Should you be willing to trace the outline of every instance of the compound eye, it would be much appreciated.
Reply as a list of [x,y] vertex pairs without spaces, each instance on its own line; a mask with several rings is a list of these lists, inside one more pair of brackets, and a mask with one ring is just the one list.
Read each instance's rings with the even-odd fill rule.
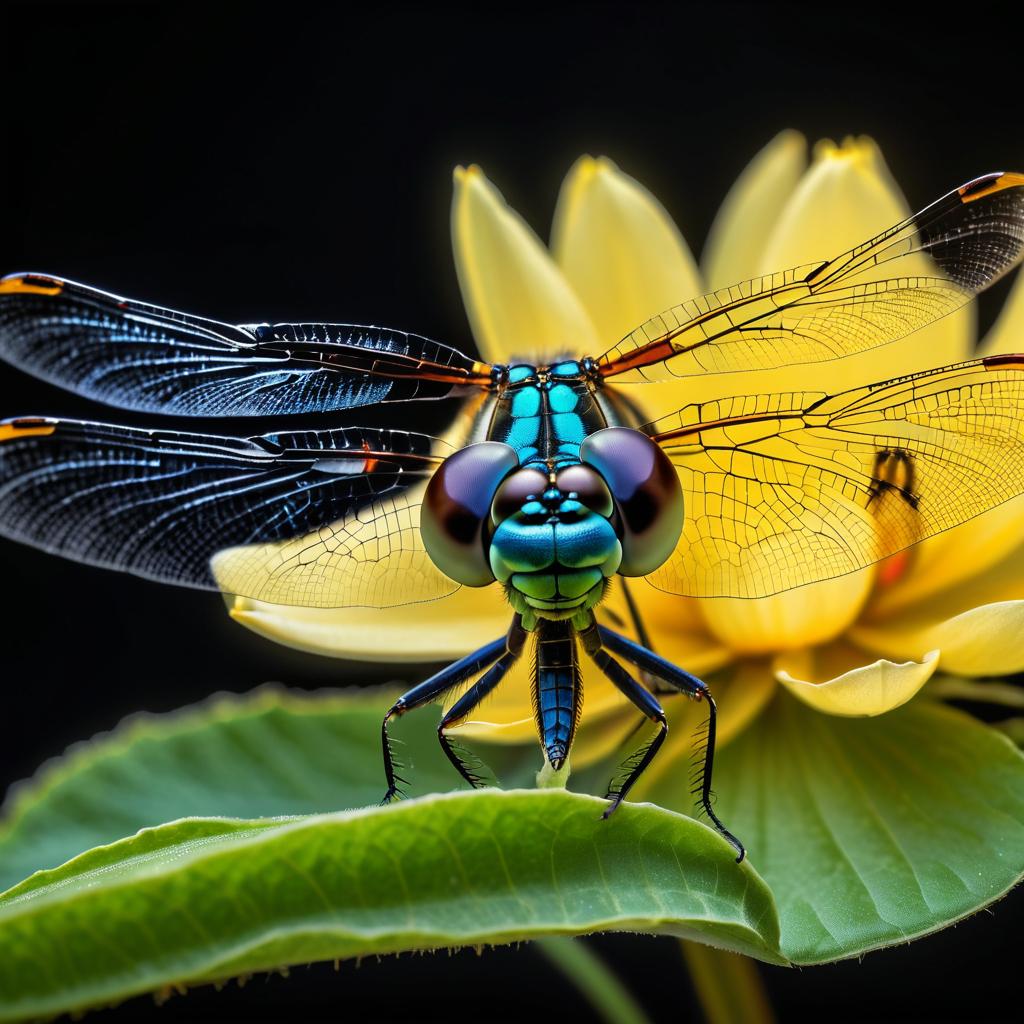
[[623,555],[619,571],[624,576],[647,575],[662,565],[674,550],[682,532],[684,505],[682,492],[678,477],[669,459],[658,445],[640,431],[621,427],[609,427],[589,435],[581,445],[580,458],[600,473],[612,494],[621,522]]
[[499,442],[481,442],[462,449],[444,461],[427,485],[421,510],[421,535],[428,554],[438,569],[451,579],[468,586],[484,586],[494,581],[485,544],[485,525],[495,493],[503,479],[518,466],[518,459],[512,447]]
[[528,468],[516,471],[503,482],[498,489],[493,502],[491,513],[493,521],[497,525],[521,510],[524,504],[532,497],[540,499],[548,487],[548,476],[538,469]]
[[562,470],[557,476],[556,481],[559,490],[564,494],[575,493],[578,501],[592,511],[606,517],[610,517],[614,509],[613,500],[606,483],[597,471],[585,465],[575,465]]

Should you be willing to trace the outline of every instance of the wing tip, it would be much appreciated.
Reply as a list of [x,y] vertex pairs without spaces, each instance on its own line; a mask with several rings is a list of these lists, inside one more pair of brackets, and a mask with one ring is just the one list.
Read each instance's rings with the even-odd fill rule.
[[1011,188],[1024,186],[1024,173],[1009,171],[1003,171],[987,174],[966,183],[957,190],[963,203],[973,202],[986,196]]
[[53,434],[57,428],[58,420],[41,417],[20,417],[0,422],[0,443],[19,439],[30,436],[47,436]]
[[62,291],[66,283],[63,279],[43,274],[19,272],[7,275],[0,279],[0,294],[33,294],[56,295]]

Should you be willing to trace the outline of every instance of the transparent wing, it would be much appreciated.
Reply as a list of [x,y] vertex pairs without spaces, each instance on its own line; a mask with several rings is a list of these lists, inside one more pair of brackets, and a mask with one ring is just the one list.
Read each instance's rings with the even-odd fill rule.
[[365,428],[266,434],[245,439],[51,419],[19,419],[0,423],[0,534],[76,560],[171,583],[220,590],[270,602],[311,607],[390,606],[434,599],[451,593],[458,587],[435,569],[419,541],[419,493],[448,450],[444,443],[420,434]]
[[681,304],[644,323],[596,361],[600,374],[623,381],[662,380],[699,373],[774,368],[791,364],[829,360],[893,342],[960,307],[1016,265],[1024,251],[1024,174],[998,173],[979,178],[955,190],[922,211],[829,262],[812,264],[748,281]]
[[426,338],[382,328],[334,324],[229,325],[142,303],[51,276],[19,274],[0,279],[0,357],[36,376],[91,399],[128,409],[181,416],[268,416],[341,410],[382,402],[441,398],[491,383],[491,367]]
[[995,357],[916,374],[830,396],[794,393],[746,397],[689,406],[644,428],[664,449],[676,467],[684,491],[685,520],[682,538],[670,560],[646,579],[660,589],[685,596],[757,598],[857,570],[929,536],[954,526],[1024,491],[1024,357]]

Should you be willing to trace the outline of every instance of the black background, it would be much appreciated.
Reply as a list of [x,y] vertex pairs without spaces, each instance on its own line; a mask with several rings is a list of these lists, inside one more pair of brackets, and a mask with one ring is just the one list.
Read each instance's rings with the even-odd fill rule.
[[[39,269],[229,321],[316,319],[385,323],[472,348],[450,254],[448,219],[453,164],[479,161],[518,210],[546,238],[561,178],[580,152],[605,153],[655,191],[698,252],[723,193],[752,154],[782,127],[795,126],[813,138],[865,132],[875,136],[914,207],[981,172],[1024,165],[1016,12],[998,5],[968,5],[944,16],[932,4],[904,13],[895,5],[589,5],[311,6],[39,4],[7,7],[0,22],[0,271]],[[26,777],[45,759],[138,709],[169,710],[219,690],[245,691],[270,678],[308,688],[397,675],[289,652],[230,624],[218,599],[87,569],[2,542],[2,783]],[[589,1020],[587,1004],[529,948],[408,958],[331,969],[322,965],[215,993],[204,989],[156,1010],[147,999],[94,1019],[524,1019],[568,1013]],[[1006,950],[1017,951],[1024,917],[1019,895],[936,937],[837,966],[798,971],[764,970],[781,1019],[883,1020],[1010,1019],[1020,980]],[[670,940],[609,936],[596,941],[657,1021],[693,1020],[696,1006]],[[96,414],[95,408],[0,368],[0,414]],[[985,322],[1006,292],[1002,287],[982,307]]]

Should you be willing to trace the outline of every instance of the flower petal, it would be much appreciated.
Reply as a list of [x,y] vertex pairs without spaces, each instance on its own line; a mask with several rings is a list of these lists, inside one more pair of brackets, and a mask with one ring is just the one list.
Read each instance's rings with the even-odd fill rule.
[[599,618],[603,624],[638,641],[643,641],[636,631],[626,597],[626,586],[636,607],[653,649],[663,657],[699,676],[714,672],[734,660],[735,655],[729,647],[710,635],[704,623],[696,600],[669,594],[658,590],[642,580],[615,579],[599,609]]
[[1024,496],[1019,496],[955,528],[943,532],[897,555],[907,560],[907,569],[894,583],[876,590],[862,620],[871,623],[885,623],[905,613],[913,614],[921,602],[952,597],[958,604],[958,610],[1016,595],[1024,589],[1024,548],[1021,540],[1024,523]]
[[495,585],[484,589],[463,588],[440,600],[390,608],[303,608],[275,605],[240,597],[226,597],[229,613],[235,621],[274,642],[317,654],[363,661],[407,663],[454,660],[501,636],[507,631],[511,616],[501,588]]
[[760,272],[762,254],[773,227],[804,172],[807,161],[807,143],[802,133],[789,129],[779,133],[756,155],[739,176],[726,196],[712,224],[701,262],[708,288],[714,290],[752,278]]
[[791,693],[810,707],[827,714],[850,717],[860,717],[881,715],[909,701],[930,678],[938,666],[939,652],[934,650],[926,653],[921,661],[910,661],[899,664],[884,660],[865,665],[856,663],[861,659],[858,652],[837,645],[834,650],[824,649],[790,652],[776,659],[774,666],[775,677]]
[[556,261],[584,305],[606,349],[653,315],[701,293],[702,287],[695,260],[672,219],[653,195],[608,159],[585,156],[577,161],[563,183],[554,218],[551,247]]
[[[490,742],[506,744],[521,743],[536,739],[536,727],[533,714],[530,672],[533,643],[531,639],[523,654],[502,682],[472,715],[467,721],[452,729],[452,734],[468,739],[482,739]],[[444,702],[445,711],[451,707],[461,694],[461,690]]]
[[[454,660],[506,633],[512,615],[501,588],[495,585],[484,589],[463,588],[439,600],[377,609],[365,607],[313,608],[271,603],[224,594],[230,616],[238,623],[275,642],[312,653],[361,661],[418,662]],[[458,450],[468,443],[483,396],[467,403],[441,436],[446,446]],[[417,491],[407,489],[399,499],[409,504],[418,518]]]
[[506,362],[517,357],[541,359],[561,353],[582,354],[599,350],[595,329],[576,295],[535,234],[509,206],[477,166],[455,169],[452,215],[452,237],[458,277],[470,322],[482,355],[488,360]]
[[873,567],[854,573],[791,590],[763,599],[714,598],[699,601],[699,607],[713,635],[733,650],[746,654],[756,654],[812,646],[829,641],[841,634],[855,621],[870,593],[874,579]]
[[[839,147],[828,141],[817,144],[812,165],[785,206],[761,258],[760,273],[768,273],[810,262],[832,258],[910,215],[910,208],[891,176],[875,143],[867,138],[845,140]],[[855,386],[967,358],[973,345],[974,317],[971,309],[953,314],[899,342],[878,349],[793,372],[793,379],[807,381],[816,387]],[[898,271],[883,266],[877,273],[882,276],[928,273],[931,266],[926,256],[901,259]]]
[[978,356],[1024,352],[1024,274],[1018,271],[1011,291],[1001,310],[999,317],[979,346]]
[[912,620],[896,621],[873,627],[859,627],[851,632],[851,639],[874,651],[891,652],[898,657],[921,650],[939,649],[941,653],[940,665],[944,671],[967,676],[1007,675],[1024,671],[1024,598],[985,604],[930,623]]

